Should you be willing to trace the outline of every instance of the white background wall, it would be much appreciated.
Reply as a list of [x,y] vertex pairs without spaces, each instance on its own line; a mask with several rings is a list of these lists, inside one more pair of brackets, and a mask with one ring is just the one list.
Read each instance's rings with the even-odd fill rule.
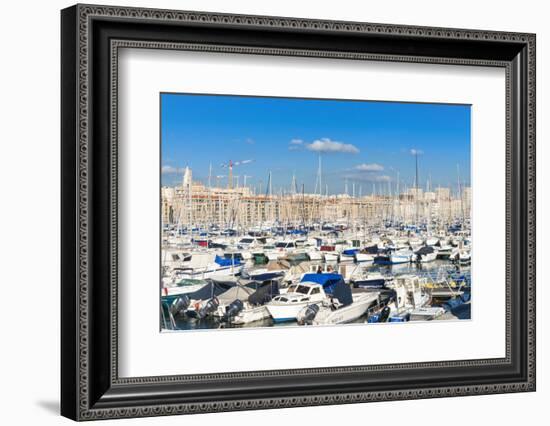
[[[0,87],[0,328],[0,421],[4,424],[68,424],[68,420],[58,416],[59,392],[59,175],[59,10],[73,3],[56,0],[47,2],[23,1],[2,4]],[[204,415],[200,416],[110,421],[101,424],[177,424],[197,422],[203,425],[226,424],[254,425],[263,424],[301,424],[332,425],[346,422],[364,424],[403,423],[411,426],[434,422],[460,426],[488,421],[496,425],[515,425],[539,419],[535,424],[546,424],[548,416],[547,404],[550,399],[550,370],[547,366],[550,317],[546,312],[545,301],[550,294],[544,263],[550,253],[547,245],[549,208],[548,197],[550,150],[547,143],[549,128],[546,118],[550,113],[548,86],[550,71],[550,29],[543,1],[471,1],[449,2],[421,0],[386,1],[382,2],[272,0],[263,2],[248,0],[212,0],[106,1],[102,4],[111,4],[180,9],[436,26],[533,32],[537,33],[538,197],[538,389],[536,393],[426,400]]]

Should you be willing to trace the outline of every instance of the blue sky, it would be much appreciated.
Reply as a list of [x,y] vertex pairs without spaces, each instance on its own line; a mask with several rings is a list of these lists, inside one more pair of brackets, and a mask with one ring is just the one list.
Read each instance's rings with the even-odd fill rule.
[[316,183],[319,154],[322,159],[323,188],[327,182],[329,193],[343,193],[346,177],[350,194],[354,181],[357,194],[361,185],[362,195],[371,194],[374,182],[377,192],[388,191],[388,181],[394,192],[399,171],[401,189],[413,185],[415,172],[413,150],[419,152],[419,184],[424,187],[430,175],[432,187],[457,185],[457,163],[463,184],[468,185],[470,180],[470,106],[460,105],[377,102],[180,94],[161,94],[161,160],[163,185],[172,185],[181,180],[181,171],[186,166],[192,167],[194,179],[207,183],[210,163],[212,166],[213,185],[218,177],[220,184],[227,185],[227,168],[221,166],[231,161],[241,163],[233,168],[233,173],[243,184],[243,176],[247,175],[247,185],[264,188],[270,169],[273,177],[273,191],[288,190],[294,173],[300,189],[303,182],[306,192],[313,192]]

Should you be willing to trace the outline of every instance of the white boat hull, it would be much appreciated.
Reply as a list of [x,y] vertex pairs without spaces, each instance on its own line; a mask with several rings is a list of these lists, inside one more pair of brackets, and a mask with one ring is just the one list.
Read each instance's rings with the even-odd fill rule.
[[270,315],[269,311],[264,304],[264,306],[246,309],[243,310],[231,320],[232,323],[240,325],[262,320],[269,319]]
[[317,314],[312,322],[313,325],[331,325],[348,323],[357,319],[364,315],[367,311],[370,305],[378,299],[378,293],[375,294],[365,295],[361,295],[358,297],[354,297],[354,302],[350,305],[334,310],[329,307],[322,307],[321,309]]
[[402,254],[392,253],[390,256],[390,262],[393,264],[411,263],[412,254],[406,253],[408,254]]
[[194,279],[198,279],[213,278],[223,276],[232,276],[237,274],[242,271],[243,265],[239,265],[237,266],[233,265],[233,266],[220,267],[216,268],[206,268],[202,270],[197,270],[190,272],[187,274],[181,274],[180,279],[187,279],[185,278]]
[[311,261],[321,261],[323,258],[322,254],[318,251],[314,250],[310,250],[312,251],[308,251],[307,254]]
[[339,255],[335,253],[329,253],[325,252],[324,255],[325,262],[337,262],[339,257]]
[[431,253],[430,253],[419,255],[418,258],[418,262],[423,263],[432,262],[430,261],[435,261],[437,257],[437,253],[435,252]]
[[431,246],[436,245],[439,240],[438,238],[432,237],[426,239],[426,245]]
[[432,320],[439,317],[445,313],[445,309],[441,307],[423,307],[415,309],[410,312],[410,321],[425,321]]
[[203,287],[206,283],[202,283],[204,284],[200,284],[184,286],[178,287],[179,286],[167,287],[163,287],[161,294],[163,296],[170,296],[181,295],[189,293],[191,293],[198,290]]
[[355,259],[357,263],[366,263],[373,262],[374,260],[374,255],[370,254],[362,253],[358,253],[355,255]]
[[283,322],[296,321],[298,313],[305,307],[310,304],[312,304],[315,302],[298,302],[300,303],[286,304],[276,304],[270,303],[265,305],[270,315],[275,323]]
[[284,257],[284,253],[282,252],[274,251],[270,251],[268,252],[264,252],[265,255],[269,261],[275,261],[279,259]]

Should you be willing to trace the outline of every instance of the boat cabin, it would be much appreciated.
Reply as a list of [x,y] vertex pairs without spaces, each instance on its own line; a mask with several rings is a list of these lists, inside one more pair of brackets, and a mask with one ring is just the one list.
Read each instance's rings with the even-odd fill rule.
[[321,284],[306,282],[308,283],[300,283],[289,286],[286,293],[277,296],[273,298],[273,302],[286,303],[292,304],[293,303],[316,302],[326,299],[326,295]]
[[294,249],[296,248],[296,243],[293,241],[280,241],[275,244],[275,248],[279,250],[283,250]]

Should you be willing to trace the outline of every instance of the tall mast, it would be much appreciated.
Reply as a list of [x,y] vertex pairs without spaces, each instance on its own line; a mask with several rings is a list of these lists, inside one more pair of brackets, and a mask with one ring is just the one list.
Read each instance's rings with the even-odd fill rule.
[[273,221],[274,217],[272,198],[272,177],[271,170],[269,170],[268,177],[268,182],[266,186],[266,193],[269,197],[268,205],[269,205],[270,220]]
[[272,194],[272,174],[271,170],[269,170],[268,177],[268,184],[266,188],[267,192],[268,190],[268,194],[271,198]]
[[415,158],[415,224],[418,228],[418,194],[419,189],[418,168],[418,154],[417,150],[414,150]]
[[457,168],[458,188],[458,193],[460,200],[460,204],[462,220],[462,226],[463,228],[464,220],[464,210],[462,192],[460,176],[460,173],[459,164],[457,164]]
[[400,175],[398,170],[397,173],[396,190],[396,194],[397,214],[398,220],[401,216],[400,199]]
[[319,191],[319,195],[322,196],[322,164],[321,155],[319,152],[318,170]]
[[233,185],[233,164],[231,160],[229,162],[228,185],[228,189],[232,189]]
[[399,194],[400,188],[400,178],[399,171],[397,171],[397,176],[396,189],[396,193],[398,194],[396,194],[398,198],[399,199],[400,192]]
[[212,163],[209,164],[208,186],[208,219],[211,223],[213,222],[212,211],[213,211],[212,204],[212,198],[211,200],[212,194],[211,188],[212,170]]
[[304,190],[305,192],[304,183],[302,183],[302,184],[302,223],[305,227],[306,218],[305,217],[305,197]]

